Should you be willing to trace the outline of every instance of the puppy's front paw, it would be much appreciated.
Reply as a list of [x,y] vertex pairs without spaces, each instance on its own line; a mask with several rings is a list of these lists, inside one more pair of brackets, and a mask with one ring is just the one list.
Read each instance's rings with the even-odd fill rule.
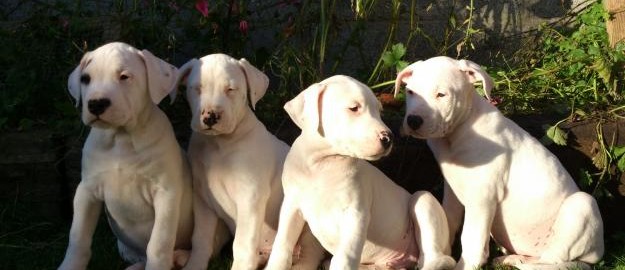
[[174,269],[182,269],[187,263],[189,261],[190,253],[188,250],[175,250],[173,255]]
[[235,260],[232,265],[231,270],[256,270],[258,266],[259,265],[255,262],[247,260],[246,261],[240,260]]
[[479,262],[472,263],[467,261],[463,258],[461,258],[456,265],[455,264],[454,270],[471,270],[480,269],[480,265],[481,266]]
[[501,256],[499,257],[494,258],[492,263],[495,265],[511,265],[513,266],[530,262],[535,262],[537,258],[528,257],[528,256],[512,254],[512,255]]
[[426,261],[421,269],[422,270],[449,270],[453,269],[457,265],[456,264],[455,260],[451,257],[446,255],[441,256],[427,262]]
[[88,262],[89,260],[89,256],[74,256],[68,255],[68,257],[67,255],[60,266],[59,266],[58,270],[80,270],[87,269]]

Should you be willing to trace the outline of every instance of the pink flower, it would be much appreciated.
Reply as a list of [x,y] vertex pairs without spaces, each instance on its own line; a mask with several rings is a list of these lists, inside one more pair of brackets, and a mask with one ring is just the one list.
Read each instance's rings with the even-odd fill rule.
[[248,22],[245,20],[241,20],[239,24],[239,28],[240,32],[244,35],[247,35],[249,28]]
[[195,5],[196,10],[198,10],[203,16],[204,17],[208,17],[209,11],[208,5],[208,1],[206,0],[196,0]]

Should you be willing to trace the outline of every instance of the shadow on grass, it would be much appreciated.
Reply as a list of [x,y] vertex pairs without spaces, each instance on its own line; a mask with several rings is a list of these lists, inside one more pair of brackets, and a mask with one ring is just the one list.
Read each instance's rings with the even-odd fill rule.
[[[30,209],[29,203],[0,201],[0,269],[23,270],[37,270],[56,269],[62,262],[67,245],[70,226],[68,222],[60,220],[42,220],[40,216],[33,213]],[[96,231],[93,237],[92,254],[88,269],[93,270],[104,270],[125,269],[128,265],[122,260],[117,251],[116,240],[110,229],[106,219],[102,216],[99,221]],[[232,261],[231,248],[228,244],[222,254],[211,261],[208,269],[229,269]]]

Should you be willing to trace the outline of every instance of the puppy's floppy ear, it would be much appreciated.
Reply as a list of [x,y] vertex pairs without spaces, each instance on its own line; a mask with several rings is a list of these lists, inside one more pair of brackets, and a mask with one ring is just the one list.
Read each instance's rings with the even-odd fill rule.
[[490,94],[494,84],[492,78],[486,72],[481,69],[480,65],[468,60],[459,60],[458,62],[460,70],[466,73],[468,77],[470,82],[473,83],[478,81],[482,81],[483,85],[484,93],[487,99],[491,102],[491,98]]
[[313,129],[323,135],[321,120],[321,101],[327,85],[317,83],[310,86],[285,104],[284,108],[295,124],[303,130],[308,129]]
[[423,61],[418,61],[406,67],[401,71],[398,73],[395,81],[394,96],[395,98],[399,94],[402,82],[403,83],[407,83],[407,81],[412,75],[415,68],[418,64],[422,62]]
[[261,71],[252,65],[244,58],[243,58],[238,61],[244,73],[247,81],[248,91],[248,99],[249,99],[253,109],[255,109],[255,105],[258,101],[265,94],[269,84],[269,80],[267,76]]
[[175,90],[179,85],[187,85],[187,80],[190,73],[193,69],[199,62],[199,60],[195,58],[193,58],[183,65],[178,69],[178,73],[176,81],[176,85],[174,87]]
[[143,50],[138,53],[143,59],[146,67],[147,81],[150,96],[153,102],[157,104],[167,95],[169,94],[172,104],[174,102],[177,92],[175,91],[176,81],[178,74],[177,68],[157,57],[147,50]]
[[69,76],[68,81],[68,90],[71,96],[75,99],[77,108],[80,105],[81,93],[81,85],[80,78],[82,74],[82,71],[86,65],[89,56],[92,52],[86,52],[82,58],[79,64],[72,72]]

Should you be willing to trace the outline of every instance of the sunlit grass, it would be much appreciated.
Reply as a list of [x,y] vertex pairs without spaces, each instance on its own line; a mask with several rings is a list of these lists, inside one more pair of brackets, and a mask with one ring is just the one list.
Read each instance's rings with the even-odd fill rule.
[[[31,206],[27,203],[0,202],[0,269],[24,270],[39,269],[56,269],[63,259],[68,239],[69,225],[67,221],[55,220],[42,220],[36,213],[29,211]],[[93,238],[92,253],[89,269],[100,270],[123,269],[128,266],[117,253],[116,240],[111,232],[105,219],[101,218]],[[596,270],[625,270],[625,231],[616,234],[606,236],[606,252],[602,260],[592,267]],[[226,245],[220,255],[213,259],[209,265],[208,269],[213,270],[229,269],[232,262],[231,245]],[[516,268],[503,265],[491,265],[481,268],[485,270],[511,270]],[[493,256],[497,256],[496,250],[492,250]]]

